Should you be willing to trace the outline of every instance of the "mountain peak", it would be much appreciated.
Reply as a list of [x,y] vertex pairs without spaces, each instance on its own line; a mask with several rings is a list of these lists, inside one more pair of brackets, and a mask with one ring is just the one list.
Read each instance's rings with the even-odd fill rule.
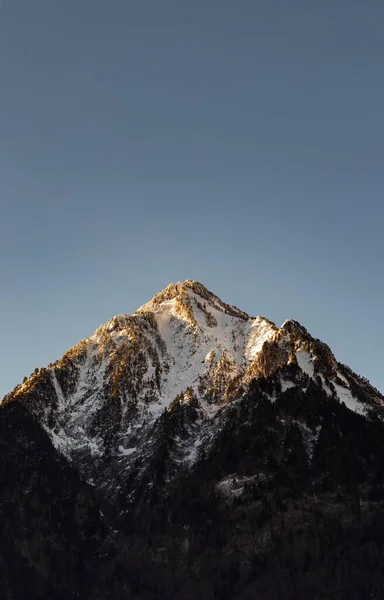
[[[198,281],[173,282],[132,315],[116,315],[91,336],[70,349],[60,360],[35,372],[6,397],[0,416],[0,472],[6,476],[0,491],[0,506],[9,524],[6,541],[16,539],[10,553],[6,543],[0,551],[1,564],[31,565],[30,573],[56,573],[49,565],[66,561],[53,587],[37,597],[52,597],[59,589],[60,597],[103,598],[106,579],[113,576],[112,596],[125,599],[139,585],[136,572],[154,579],[154,589],[144,586],[140,598],[177,597],[183,600],[199,596],[227,598],[282,597],[278,592],[259,596],[265,589],[257,563],[279,565],[273,576],[277,579],[292,569],[292,555],[303,568],[296,569],[294,580],[302,576],[303,588],[292,587],[288,597],[308,597],[308,583],[321,581],[319,573],[329,582],[334,567],[325,575],[322,556],[329,554],[329,536],[334,534],[334,514],[340,515],[338,555],[343,561],[336,571],[336,595],[340,589],[340,572],[353,575],[373,552],[380,572],[382,551],[376,547],[378,517],[384,496],[382,481],[384,418],[384,397],[366,381],[338,362],[327,345],[312,336],[299,322],[289,318],[280,328],[264,317],[252,318],[242,311],[224,302]],[[360,558],[353,549],[359,567],[346,568],[345,551],[348,542],[372,531],[375,542],[368,541]],[[80,572],[79,594],[59,587],[73,566],[72,581]],[[168,564],[176,564],[174,584],[170,589]],[[84,576],[93,581],[102,571],[95,587],[84,588]],[[226,561],[217,572],[217,558],[225,555]],[[91,557],[89,562],[80,562],[80,551]],[[26,597],[12,589],[8,597]],[[204,576],[204,586],[190,590]],[[14,562],[20,545],[22,562]],[[204,554],[202,559],[200,538],[203,530]],[[232,544],[234,523],[236,527],[236,545]],[[238,568],[246,560],[251,569]],[[229,569],[231,583],[224,577]],[[257,578],[249,588],[250,576]],[[314,564],[318,572],[307,571]],[[284,589],[290,580],[284,576]]]
[[271,391],[277,380],[283,392],[293,388],[303,391],[310,385],[319,386],[326,396],[343,402],[354,412],[365,415],[371,410],[384,412],[384,398],[367,383],[338,363],[328,346],[315,338],[297,321],[289,319],[279,328],[272,322],[262,317],[253,318],[234,306],[225,303],[201,283],[190,279],[183,282],[171,283],[132,315],[117,315],[99,328],[92,336],[73,347],[59,360],[34,374],[5,398],[6,402],[18,399],[41,419],[56,447],[70,456],[81,454],[85,446],[94,457],[102,457],[108,446],[109,436],[114,436],[123,450],[123,456],[129,456],[131,444],[137,444],[136,433],[180,402],[189,404],[193,398],[202,420],[211,418],[234,400],[241,398],[253,381],[270,379]]
[[160,312],[165,309],[170,307],[172,301],[176,301],[180,305],[191,305],[191,299],[198,305],[202,305],[205,309],[207,304],[212,308],[229,315],[237,317],[246,321],[251,318],[248,314],[234,306],[225,303],[216,295],[207,288],[200,282],[188,279],[183,282],[171,283],[164,289],[153,297],[152,300],[140,307],[135,314],[140,314],[150,312]]

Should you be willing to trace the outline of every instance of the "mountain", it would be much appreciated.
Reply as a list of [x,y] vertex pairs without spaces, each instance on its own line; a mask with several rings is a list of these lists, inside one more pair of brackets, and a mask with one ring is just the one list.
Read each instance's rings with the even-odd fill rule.
[[132,315],[118,315],[68,351],[60,360],[36,371],[4,398],[1,409],[0,514],[6,519],[8,535],[0,550],[0,583],[10,598],[24,598],[16,573],[23,572],[27,587],[37,590],[35,598],[50,596],[88,598],[179,598],[239,598],[384,598],[384,576],[381,565],[384,554],[383,471],[384,397],[368,381],[337,361],[330,348],[295,321],[287,320],[280,328],[264,317],[253,317],[224,302],[199,283],[189,280],[169,286]]

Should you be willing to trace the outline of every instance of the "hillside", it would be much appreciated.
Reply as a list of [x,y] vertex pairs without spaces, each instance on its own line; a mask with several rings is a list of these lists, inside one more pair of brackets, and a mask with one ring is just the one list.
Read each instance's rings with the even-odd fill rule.
[[[118,315],[68,351],[61,359],[37,371],[5,397],[0,414],[2,437],[0,511],[6,521],[15,560],[6,559],[8,543],[2,545],[0,582],[10,598],[24,598],[16,582],[18,570],[42,598],[58,589],[56,597],[144,599],[155,598],[199,599],[292,598],[384,598],[384,578],[381,568],[384,553],[383,472],[384,397],[365,380],[337,361],[329,347],[291,319],[279,327],[261,316],[255,318],[225,303],[198,282],[172,284],[131,315]],[[61,567],[49,561],[56,551]]]

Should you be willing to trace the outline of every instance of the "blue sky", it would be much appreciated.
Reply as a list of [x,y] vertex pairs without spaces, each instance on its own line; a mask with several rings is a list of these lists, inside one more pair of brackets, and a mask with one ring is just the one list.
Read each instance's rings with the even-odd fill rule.
[[178,0],[3,0],[0,6],[0,396],[9,391],[33,370],[59,358],[65,350],[118,312],[132,312],[171,281],[198,279],[223,299],[255,315],[260,313],[280,324],[287,318],[295,318],[332,347],[337,357],[384,391],[382,360],[384,282],[382,277],[383,233],[384,2],[377,0],[238,0],[195,0],[189,3]]

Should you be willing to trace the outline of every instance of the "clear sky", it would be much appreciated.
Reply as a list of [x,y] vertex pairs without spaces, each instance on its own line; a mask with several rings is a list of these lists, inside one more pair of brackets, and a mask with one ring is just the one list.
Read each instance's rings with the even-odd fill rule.
[[130,313],[173,280],[197,279],[222,298],[254,315],[261,314],[280,324],[287,318],[295,318],[333,348],[337,358],[368,378],[384,392],[383,352],[384,324],[383,314],[384,122],[384,2],[380,0],[89,0],[1,0],[0,13],[0,395],[7,393],[35,368],[57,360],[64,351],[118,312]]

